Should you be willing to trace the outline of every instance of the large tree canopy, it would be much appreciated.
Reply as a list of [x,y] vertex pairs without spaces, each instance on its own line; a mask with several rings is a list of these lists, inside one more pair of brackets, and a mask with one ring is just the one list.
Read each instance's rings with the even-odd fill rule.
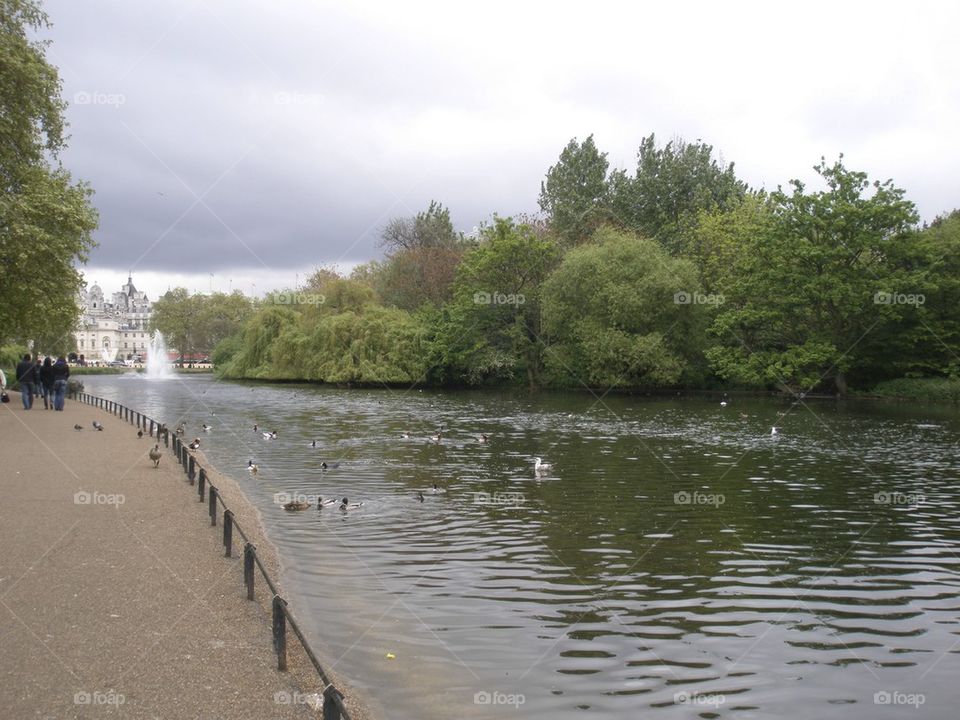
[[777,386],[801,392],[830,381],[840,393],[847,391],[846,373],[862,363],[871,335],[880,332],[887,321],[903,312],[912,312],[910,305],[886,301],[914,283],[895,262],[902,254],[917,218],[913,205],[891,181],[870,183],[865,173],[847,170],[841,160],[829,166],[824,160],[815,168],[826,184],[826,189],[809,193],[801,181],[791,181],[792,192],[778,191],[772,194],[773,223],[766,231],[747,234],[742,240],[747,249],[739,257],[740,262],[725,291],[726,301],[713,328],[722,344],[709,352],[716,371],[723,377],[751,384]]
[[591,134],[580,144],[574,137],[561,153],[557,164],[550,167],[541,186],[539,201],[540,209],[548,214],[552,231],[566,246],[573,246],[588,238],[596,228],[610,217],[609,209],[610,191],[607,178],[608,162],[605,153],[599,152]]
[[55,158],[64,145],[63,102],[60,97],[60,84],[56,69],[45,60],[45,43],[28,40],[28,30],[37,31],[47,27],[47,17],[34,0],[0,0],[0,268],[0,342],[34,340],[37,350],[61,352],[78,318],[77,294],[83,283],[75,264],[85,262],[94,243],[91,234],[97,225],[97,216],[90,204],[91,189],[83,183],[74,183]]

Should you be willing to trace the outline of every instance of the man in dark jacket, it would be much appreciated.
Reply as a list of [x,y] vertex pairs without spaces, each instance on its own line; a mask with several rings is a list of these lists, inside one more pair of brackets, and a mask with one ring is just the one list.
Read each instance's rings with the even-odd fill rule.
[[54,388],[54,410],[61,411],[64,409],[64,399],[70,373],[69,367],[65,359],[62,355],[53,366]]
[[54,393],[55,379],[53,369],[53,365],[50,355],[44,359],[42,366],[39,371],[38,383],[38,387],[41,387],[44,401],[44,408],[54,410]]
[[36,382],[35,371],[35,366],[31,359],[30,354],[25,354],[20,362],[16,365],[16,378],[20,386],[22,401],[25,409],[28,410],[32,408],[34,389],[34,383]]

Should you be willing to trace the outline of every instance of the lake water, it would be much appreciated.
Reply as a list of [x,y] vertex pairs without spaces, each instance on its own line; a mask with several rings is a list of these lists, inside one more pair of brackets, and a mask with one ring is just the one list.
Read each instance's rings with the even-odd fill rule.
[[[182,416],[216,468],[235,477],[261,512],[284,561],[295,614],[338,669],[397,718],[630,718],[753,717],[816,718],[957,717],[960,664],[960,417],[953,409],[883,404],[790,403],[734,399],[724,408],[717,401],[541,394],[344,390],[308,386],[226,383],[202,375],[148,382],[137,376],[84,377],[87,391],[131,406],[173,426]],[[358,510],[287,513],[275,503],[275,493],[320,495],[364,502]],[[539,479],[532,468],[537,455],[555,469]],[[251,430],[255,423],[280,435],[270,442]],[[255,478],[244,470],[250,458],[261,468]],[[439,444],[430,439],[442,425],[446,430]]]

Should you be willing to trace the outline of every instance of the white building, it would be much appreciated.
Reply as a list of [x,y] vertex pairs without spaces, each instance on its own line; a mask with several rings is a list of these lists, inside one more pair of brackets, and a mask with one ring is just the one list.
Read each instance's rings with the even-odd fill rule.
[[132,277],[128,276],[128,282],[108,299],[104,297],[102,289],[96,284],[80,294],[81,317],[79,326],[75,332],[77,344],[76,354],[84,356],[87,362],[98,361],[128,360],[138,356],[145,356],[150,343],[148,328],[153,306],[145,293],[137,290],[132,282]]

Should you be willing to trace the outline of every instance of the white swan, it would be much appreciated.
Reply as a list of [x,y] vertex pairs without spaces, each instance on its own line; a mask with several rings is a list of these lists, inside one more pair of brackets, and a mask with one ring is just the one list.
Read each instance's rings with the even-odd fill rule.
[[542,474],[551,471],[553,468],[553,464],[549,463],[544,463],[540,457],[534,457],[534,469],[536,474]]

